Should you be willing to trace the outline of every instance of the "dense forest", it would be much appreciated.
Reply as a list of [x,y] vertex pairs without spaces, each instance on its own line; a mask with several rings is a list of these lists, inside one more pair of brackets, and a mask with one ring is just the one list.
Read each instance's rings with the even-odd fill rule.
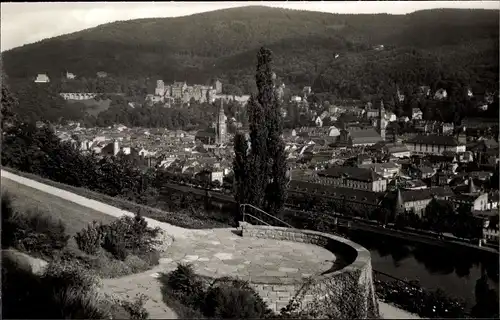
[[[335,92],[340,96],[356,98],[363,94],[374,94],[380,89],[423,85],[438,86],[440,81],[459,81],[472,86],[475,91],[496,90],[498,85],[498,63],[499,21],[498,10],[466,10],[446,9],[421,11],[405,15],[345,15],[262,7],[256,6],[215,11],[183,17],[144,19],[115,22],[13,49],[3,53],[4,67],[10,78],[29,78],[43,72],[57,78],[67,70],[81,77],[95,77],[96,72],[103,71],[121,77],[140,77],[161,78],[168,82],[186,80],[191,83],[206,83],[214,76],[220,77],[224,82],[236,85],[246,92],[254,88],[253,78],[256,52],[262,44],[271,49],[275,57],[276,71],[286,83],[298,87],[312,84],[317,92]],[[384,50],[378,51],[372,48],[377,45],[384,45]]]
[[[58,95],[59,92],[81,92],[118,93],[132,101],[142,104],[147,93],[153,93],[156,80],[162,79],[167,83],[184,80],[191,84],[208,84],[215,78],[222,80],[225,93],[236,94],[255,92],[255,54],[262,44],[272,50],[276,72],[290,94],[298,94],[303,86],[311,86],[317,97],[327,97],[330,102],[347,98],[371,101],[383,98],[388,109],[400,115],[408,115],[414,106],[424,110],[424,118],[458,122],[461,118],[475,114],[484,94],[498,92],[499,44],[499,11],[445,9],[420,11],[405,15],[374,14],[370,15],[343,15],[255,6],[222,10],[175,18],[156,18],[116,22],[23,46],[2,53],[3,65],[11,90],[20,101],[19,113],[31,119],[42,118],[49,120],[86,118],[87,123],[105,124],[117,120],[133,123],[143,123],[147,113],[152,115],[152,126],[161,125],[154,117],[173,114],[173,120],[167,120],[175,127],[190,127],[200,122],[188,110],[128,110],[123,102],[99,116],[86,116],[85,108],[80,104],[66,105]],[[418,100],[418,91],[421,86],[428,86],[433,91],[442,88],[448,91],[448,100],[441,102]],[[51,79],[50,85],[36,85],[32,82],[37,73],[47,73]],[[62,79],[66,71],[76,74],[77,80]],[[399,104],[395,99],[397,90],[407,98]],[[484,116],[498,116],[498,107],[489,110]],[[96,78],[98,71],[107,71],[108,78]],[[475,94],[473,98],[466,97],[468,88]]]

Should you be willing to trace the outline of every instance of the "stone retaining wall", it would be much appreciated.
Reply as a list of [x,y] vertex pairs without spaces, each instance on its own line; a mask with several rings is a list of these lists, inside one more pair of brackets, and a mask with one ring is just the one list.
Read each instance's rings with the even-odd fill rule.
[[[273,311],[278,312],[289,304],[291,299],[296,300],[300,305],[299,309],[307,313],[314,312],[316,318],[326,318],[330,315],[346,317],[348,312],[353,312],[353,304],[357,309],[355,316],[359,318],[369,318],[378,316],[378,304],[375,297],[372,275],[371,258],[369,251],[363,247],[347,239],[332,235],[315,231],[266,226],[256,226],[240,221],[240,228],[243,237],[252,237],[291,241],[312,244],[323,247],[335,254],[340,261],[330,272],[326,272],[303,279],[274,278],[270,277],[262,278],[252,278],[249,282]],[[362,292],[358,297],[354,297],[353,292]]]

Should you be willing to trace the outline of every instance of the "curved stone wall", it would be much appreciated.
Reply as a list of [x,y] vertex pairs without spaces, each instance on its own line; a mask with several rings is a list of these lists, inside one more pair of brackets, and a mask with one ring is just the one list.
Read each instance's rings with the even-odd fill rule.
[[315,318],[327,318],[333,314],[337,317],[349,317],[348,313],[357,318],[367,318],[378,317],[378,303],[375,297],[372,275],[371,258],[369,251],[363,247],[347,239],[325,233],[313,231],[269,226],[256,226],[240,221],[240,230],[243,237],[251,237],[300,242],[320,246],[334,253],[342,262],[330,271],[301,280],[277,278],[275,279],[254,277],[249,282],[274,312],[278,312],[289,304],[290,300],[297,301],[300,310],[309,314],[313,313]]

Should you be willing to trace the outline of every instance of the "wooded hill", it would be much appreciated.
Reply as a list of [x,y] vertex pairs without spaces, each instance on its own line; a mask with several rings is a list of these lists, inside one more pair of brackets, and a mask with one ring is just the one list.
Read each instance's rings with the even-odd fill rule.
[[[273,50],[276,71],[289,87],[299,88],[311,84],[316,92],[331,92],[338,96],[356,98],[394,89],[396,85],[402,90],[412,90],[417,86],[445,87],[451,83],[461,86],[471,86],[476,92],[498,89],[498,75],[499,16],[497,10],[463,10],[453,9],[427,10],[405,15],[374,14],[370,15],[342,15],[256,6],[221,10],[183,17],[144,19],[115,22],[13,49],[2,53],[4,69],[11,79],[35,77],[39,73],[46,73],[53,78],[59,78],[67,70],[81,77],[95,77],[96,72],[103,71],[116,77],[131,78],[142,76],[169,82],[186,80],[191,83],[208,83],[214,76],[239,87],[246,92],[254,89],[255,56],[260,46],[265,45]],[[384,51],[373,50],[376,45],[384,45]]]

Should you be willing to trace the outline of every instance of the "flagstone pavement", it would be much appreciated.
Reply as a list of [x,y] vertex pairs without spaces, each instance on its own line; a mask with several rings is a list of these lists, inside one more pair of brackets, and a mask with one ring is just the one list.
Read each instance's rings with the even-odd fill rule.
[[161,284],[157,279],[162,273],[174,270],[179,262],[192,264],[197,274],[214,277],[230,276],[249,280],[284,279],[288,281],[301,279],[312,275],[335,270],[336,258],[334,254],[323,248],[314,245],[268,239],[244,238],[233,233],[231,229],[215,229],[210,231],[195,230],[186,232],[184,236],[177,236],[172,244],[160,260],[160,265],[149,271],[120,278],[103,280],[105,292],[113,293],[119,296],[132,298],[137,294],[145,294],[149,299],[145,304],[152,318],[166,318],[174,317],[175,313],[164,304],[161,292]]

